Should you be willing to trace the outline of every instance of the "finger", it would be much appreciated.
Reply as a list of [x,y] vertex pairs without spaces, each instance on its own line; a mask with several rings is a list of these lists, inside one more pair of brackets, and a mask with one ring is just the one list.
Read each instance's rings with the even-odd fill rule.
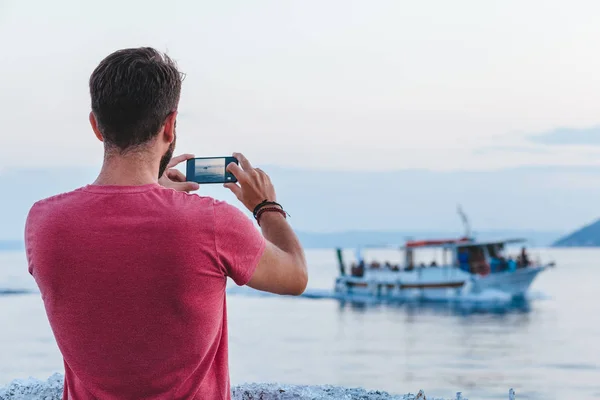
[[241,200],[241,187],[235,183],[226,183],[225,182],[224,187],[230,190],[235,195],[238,200]]
[[238,181],[240,181],[244,180],[247,175],[245,171],[240,168],[240,166],[233,162],[229,164],[228,165],[226,169],[226,170],[235,176]]
[[173,184],[173,188],[178,191],[188,192],[193,191],[195,191],[199,189],[199,184],[195,182],[174,182]]
[[254,170],[258,175],[263,182],[266,181],[266,177],[267,177],[265,173],[262,169],[258,168],[255,168]]
[[256,171],[262,176],[268,178],[268,174],[263,170],[260,168],[255,168],[255,172]]
[[167,167],[168,168],[172,168],[184,161],[186,161],[195,157],[193,154],[186,153],[172,158],[169,163]]
[[249,171],[252,169],[252,165],[251,164],[242,153],[233,153],[233,157],[235,157],[239,162],[241,166],[245,171]]
[[167,170],[167,175],[172,181],[177,182],[186,182],[186,176],[180,171],[176,169],[170,169],[172,170]]
[[267,183],[271,183],[269,175],[261,169],[259,168],[255,168],[255,171],[257,171],[261,177],[262,181]]

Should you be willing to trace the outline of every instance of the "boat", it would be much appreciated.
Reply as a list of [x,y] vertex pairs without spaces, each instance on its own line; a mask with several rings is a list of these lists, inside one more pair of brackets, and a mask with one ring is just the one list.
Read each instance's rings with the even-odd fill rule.
[[[467,228],[466,235],[457,238],[421,240],[408,240],[400,249],[404,254],[404,264],[400,265],[390,263],[366,262],[359,248],[356,259],[348,269],[345,265],[342,248],[337,249],[339,275],[336,279],[334,291],[337,297],[365,297],[384,300],[405,300],[410,299],[439,300],[458,299],[485,293],[492,293],[512,299],[524,298],[532,283],[539,274],[547,269],[555,266],[554,261],[545,264],[538,260],[533,260],[527,252],[524,239],[513,239],[489,241],[478,241],[471,236],[466,217],[460,213]],[[417,263],[420,253],[426,253],[426,257],[437,255],[431,263]],[[508,251],[519,244],[517,257],[508,256]],[[437,260],[441,251],[442,260],[439,266]]]

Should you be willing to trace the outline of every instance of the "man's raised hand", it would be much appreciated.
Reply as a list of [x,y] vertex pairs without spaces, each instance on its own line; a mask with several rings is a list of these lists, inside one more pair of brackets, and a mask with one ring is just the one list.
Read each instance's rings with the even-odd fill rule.
[[175,168],[174,167],[181,163],[190,159],[194,158],[194,154],[183,154],[172,158],[163,174],[158,181],[159,184],[167,188],[171,188],[177,191],[187,192],[194,191],[199,189],[199,184],[195,182],[187,182],[185,175]]

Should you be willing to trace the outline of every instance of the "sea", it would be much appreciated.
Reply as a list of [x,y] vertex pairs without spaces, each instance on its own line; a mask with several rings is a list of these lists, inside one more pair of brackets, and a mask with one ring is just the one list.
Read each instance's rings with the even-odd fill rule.
[[[533,249],[532,254],[546,261],[556,261],[556,267],[541,274],[536,280],[526,301],[507,304],[487,303],[484,297],[478,304],[412,302],[400,304],[383,304],[334,299],[329,297],[338,269],[334,250],[307,250],[310,279],[306,297],[279,297],[232,289],[228,301],[231,379],[233,385],[249,382],[270,382],[318,385],[330,384],[381,390],[399,394],[424,390],[428,396],[451,398],[459,391],[468,399],[508,399],[508,389],[514,388],[518,399],[600,399],[600,291],[600,249]],[[62,360],[45,315],[40,295],[27,269],[25,253],[18,251],[0,253],[0,387],[17,378],[33,377],[44,380],[56,372],[63,372]],[[399,261],[396,252],[373,250],[369,255],[373,259]]]

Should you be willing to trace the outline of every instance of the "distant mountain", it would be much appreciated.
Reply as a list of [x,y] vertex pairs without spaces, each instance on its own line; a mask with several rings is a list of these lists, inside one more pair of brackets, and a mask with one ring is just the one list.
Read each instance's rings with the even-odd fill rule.
[[[303,232],[296,232],[305,248],[310,249],[352,248],[381,247],[399,247],[408,239],[456,238],[461,234],[457,232],[389,231],[348,231],[344,232],[321,233]],[[563,233],[553,232],[538,232],[514,230],[504,231],[487,231],[474,233],[478,240],[498,240],[512,238],[522,238],[527,239],[531,247],[544,247],[549,246]],[[22,241],[11,240],[13,241],[0,241],[0,251],[24,250],[24,245]]]
[[344,232],[319,233],[305,232],[297,232],[299,238],[302,244],[306,248],[328,248],[328,249],[340,247],[345,248],[370,247],[378,247],[399,246],[408,238],[414,235],[408,232],[380,231],[348,231]]
[[560,239],[553,244],[554,247],[596,247],[600,246],[600,219]]
[[[321,233],[298,232],[299,238],[305,248],[334,248],[339,247],[346,248],[369,247],[398,247],[404,244],[407,239],[435,239],[456,238],[461,236],[461,232],[425,231],[347,231],[345,232]],[[544,232],[517,230],[499,230],[495,231],[488,231],[474,232],[475,239],[484,241],[489,240],[500,240],[512,238],[519,238],[526,239],[531,247],[546,247],[551,245],[557,238],[561,236],[561,232]]]

